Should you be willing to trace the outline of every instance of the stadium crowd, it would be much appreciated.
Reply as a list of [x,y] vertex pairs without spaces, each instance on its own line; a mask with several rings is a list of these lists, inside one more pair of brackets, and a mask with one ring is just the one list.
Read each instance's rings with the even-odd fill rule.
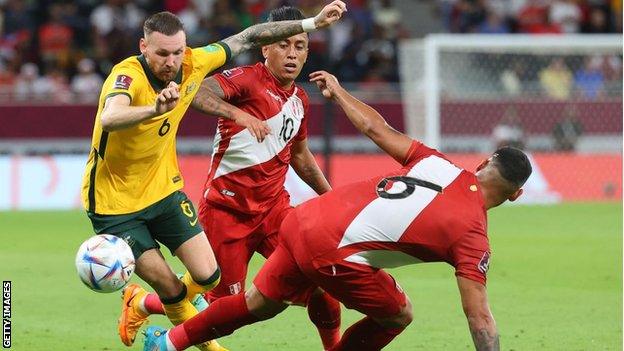
[[[310,0],[289,1],[271,0],[266,1],[192,0],[137,1],[121,0],[36,1],[18,0],[0,0],[0,96],[6,97],[13,95],[16,100],[38,100],[51,98],[58,102],[68,102],[73,92],[79,95],[81,101],[97,98],[103,74],[109,71],[114,63],[137,52],[138,39],[143,35],[141,26],[147,14],[165,9],[181,16],[187,30],[189,47],[203,45],[232,35],[254,23],[266,20],[267,10],[286,4],[296,5],[306,13],[316,13],[324,3]],[[350,1],[348,19],[343,21],[329,33],[313,33],[310,39],[310,55],[303,75],[321,68],[331,67],[346,81],[372,82],[383,81],[397,81],[396,46],[398,38],[407,36],[407,31],[400,25],[400,13],[386,0],[378,1]],[[259,57],[252,53],[236,59],[231,65],[240,65],[255,62]]]
[[[187,30],[189,46],[198,46],[224,38],[265,19],[270,9],[287,4],[299,7],[307,14],[316,13],[324,2],[308,0],[145,0],[0,0],[0,101],[53,101],[59,103],[88,103],[96,101],[103,78],[116,62],[138,51],[138,41],[142,34],[141,25],[147,15],[164,9],[181,16]],[[320,69],[333,71],[344,82],[357,82],[362,89],[380,87],[392,89],[386,82],[398,82],[397,42],[410,36],[407,23],[400,10],[392,0],[351,0],[346,18],[326,32],[318,32],[311,35],[309,57],[301,77]],[[435,7],[448,32],[509,33],[600,33],[621,31],[621,0],[510,0],[436,0]],[[572,87],[577,80],[589,97],[599,96],[604,81],[608,81],[613,71],[621,73],[621,56],[598,62],[598,57],[586,65],[567,62]],[[524,78],[541,83],[541,91],[556,97],[566,92],[552,92],[548,83],[563,76],[555,74],[536,77],[522,73],[524,68],[510,61],[508,67],[497,67],[506,91],[512,93],[522,87]],[[255,62],[261,57],[257,51],[239,57],[229,65],[234,66]],[[543,69],[551,69],[550,63],[542,63]]]
[[488,34],[521,33],[539,34],[576,33],[606,33],[622,31],[622,0],[510,0],[506,1],[498,0],[439,0],[440,10],[445,26],[450,32],[461,33],[481,33]]

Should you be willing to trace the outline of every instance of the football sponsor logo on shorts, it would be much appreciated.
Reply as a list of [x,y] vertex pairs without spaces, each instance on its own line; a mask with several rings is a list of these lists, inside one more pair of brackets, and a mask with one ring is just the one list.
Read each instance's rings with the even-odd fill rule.
[[[194,227],[198,220],[198,217],[195,216],[192,205],[189,201],[185,200],[186,201],[182,201],[180,205],[183,212],[186,216],[193,219],[189,221],[189,224]],[[195,217],[194,219],[192,218]]]
[[235,193],[229,190],[225,189],[221,190],[221,192],[222,194],[230,197],[234,197],[235,195]]
[[239,282],[237,282],[237,283],[229,285],[229,291],[231,295],[235,295],[241,292],[242,288],[242,284]]
[[123,233],[122,238],[128,245],[128,246],[133,247],[136,242],[135,239],[128,234],[124,234]]
[[486,251],[483,255],[479,263],[478,264],[478,269],[481,273],[486,274],[489,268],[490,253]]
[[113,89],[121,89],[128,90],[131,84],[133,79],[129,76],[125,75],[118,75],[116,79],[114,84]]

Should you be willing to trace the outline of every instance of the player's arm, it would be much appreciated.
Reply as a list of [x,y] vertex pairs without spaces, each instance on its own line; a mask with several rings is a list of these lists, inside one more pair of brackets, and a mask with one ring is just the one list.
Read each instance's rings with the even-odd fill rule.
[[179,99],[179,87],[175,82],[171,82],[168,87],[162,90],[156,98],[154,105],[142,106],[130,106],[131,100],[129,96],[125,94],[117,94],[106,99],[104,107],[100,117],[103,130],[109,132],[130,128],[148,119],[165,113],[175,108]]
[[200,111],[209,115],[220,117],[234,121],[237,124],[248,129],[251,134],[261,143],[269,132],[270,134],[270,129],[265,121],[262,121],[242,110],[224,100],[225,94],[218,81],[213,77],[207,77],[202,83],[191,104],[192,107]]
[[360,101],[345,90],[339,83],[336,77],[324,71],[318,71],[310,74],[311,81],[316,83],[324,97],[334,100],[344,111],[349,119],[357,129],[368,137],[383,150],[399,162],[403,163],[412,144],[413,140],[404,134],[397,131],[387,124],[385,120],[375,109]]
[[346,12],[346,6],[344,2],[339,0],[335,0],[327,5],[313,18],[302,20],[281,21],[258,24],[251,26],[239,33],[223,40],[223,42],[229,46],[232,56],[237,55],[243,51],[274,43],[297,34],[327,27],[338,21],[344,12]]
[[496,325],[488,304],[486,288],[483,284],[463,277],[458,276],[457,280],[464,312],[468,321],[469,327],[476,350],[480,351],[493,350],[500,350],[499,337]]
[[290,164],[299,177],[315,191],[319,195],[331,190],[331,187],[318,165],[313,155],[308,147],[307,138],[299,141],[294,141],[291,148],[291,159]]

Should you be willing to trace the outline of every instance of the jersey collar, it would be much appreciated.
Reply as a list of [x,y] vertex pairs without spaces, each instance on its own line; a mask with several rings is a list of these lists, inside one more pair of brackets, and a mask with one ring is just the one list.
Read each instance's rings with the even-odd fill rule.
[[276,77],[272,74],[268,68],[264,63],[257,63],[261,68],[266,76],[273,82],[276,89],[285,94],[288,96],[290,96],[294,94],[296,90],[296,84],[293,82],[292,86],[288,89],[285,89],[281,87],[280,83]]
[[[140,63],[147,77],[150,84],[155,91],[161,91],[166,87],[166,83],[157,78],[153,73],[149,67],[144,55],[138,55],[137,59]],[[182,82],[182,66],[176,76],[174,80],[179,86]]]

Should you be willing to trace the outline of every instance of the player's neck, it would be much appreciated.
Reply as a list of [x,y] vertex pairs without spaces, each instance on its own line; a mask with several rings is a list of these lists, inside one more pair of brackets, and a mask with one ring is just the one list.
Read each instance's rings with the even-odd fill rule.
[[276,81],[280,88],[284,90],[290,90],[294,84],[294,80],[289,79],[283,80],[281,79],[273,72],[269,66],[265,64],[265,66],[267,70]]
[[489,177],[483,173],[479,172],[477,175],[479,186],[483,200],[485,209],[488,210],[499,205],[506,200],[502,199],[501,202],[501,195],[497,188],[497,184],[495,183],[495,179]]

